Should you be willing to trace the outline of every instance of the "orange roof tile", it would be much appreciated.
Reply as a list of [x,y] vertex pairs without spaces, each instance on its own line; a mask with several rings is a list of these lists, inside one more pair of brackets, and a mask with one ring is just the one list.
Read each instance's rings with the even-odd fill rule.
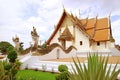
[[91,18],[93,19],[88,19],[88,20],[87,24],[85,28],[88,29],[94,27],[95,23],[95,18]]
[[95,41],[102,41],[109,40],[108,33],[108,29],[102,29],[104,30],[99,30],[95,32],[95,34],[93,38]]
[[85,31],[91,36],[93,36],[94,30],[94,28],[90,29]]
[[105,41],[109,40],[109,36],[113,34],[108,35],[110,34],[108,33],[112,30],[110,28],[111,26],[109,24],[109,19],[107,18],[103,18],[99,19],[95,18],[87,19],[89,18],[85,19],[77,19],[79,18],[72,16],[74,15],[71,15],[64,10],[64,11],[56,27],[56,28],[50,38],[48,39],[47,44],[49,44],[52,39],[55,35],[56,33],[59,29],[61,25],[64,20],[64,19],[66,16],[70,18],[72,22],[79,26],[79,28],[89,36],[92,37],[93,40],[96,41]]
[[108,18],[101,18],[103,19],[98,19],[96,25],[96,29],[100,29],[107,28],[109,27],[108,22],[109,21]]
[[85,23],[86,25],[87,20],[85,19],[83,19],[79,21],[84,25]]

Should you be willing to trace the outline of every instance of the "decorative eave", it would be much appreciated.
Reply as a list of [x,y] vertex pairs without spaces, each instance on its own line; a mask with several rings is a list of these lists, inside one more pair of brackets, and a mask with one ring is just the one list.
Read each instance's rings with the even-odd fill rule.
[[57,39],[59,40],[63,40],[70,41],[74,39],[68,28],[69,27],[66,27],[62,34],[63,35],[59,35],[61,36]]
[[[97,19],[97,15],[96,18],[87,19],[89,18],[87,16],[86,21],[82,21],[82,18],[81,20],[76,17],[75,18],[71,12],[71,16],[69,13],[67,13],[65,9],[64,9],[61,17],[57,25],[56,26],[56,27],[53,33],[48,40],[47,42],[48,46],[49,44],[53,38],[60,28],[62,23],[64,20],[66,16],[73,22],[73,26],[77,27],[84,35],[85,33],[85,37],[86,35],[89,39],[94,41],[96,42],[100,41],[99,42],[107,41],[111,40],[109,41],[114,41],[113,37],[112,36],[112,32],[111,28],[110,19],[108,21],[108,18],[105,18]],[[59,41],[61,39],[65,39],[65,37],[67,38],[68,36],[66,37],[67,36],[62,35],[59,37]],[[105,31],[105,35],[103,34]],[[84,18],[83,20],[85,20]],[[109,34],[111,35],[108,35]]]
[[60,28],[61,25],[63,21],[66,16],[70,18],[73,23],[75,22],[75,19],[72,13],[70,16],[69,12],[68,14],[64,8],[63,11],[63,12],[61,17],[57,25],[56,26],[56,27],[54,31],[50,37],[47,41],[48,46],[49,45],[51,40],[52,40],[55,35]]
[[46,42],[48,46],[50,42],[53,38],[59,29],[61,24],[63,21],[66,15],[66,12],[64,8],[61,18],[59,20],[58,24],[57,24],[55,29],[51,36],[50,37],[47,41],[48,42]]
[[108,17],[109,21],[109,25],[110,31],[109,41],[114,42],[115,42],[115,40],[112,35],[112,30],[111,25],[110,14]]

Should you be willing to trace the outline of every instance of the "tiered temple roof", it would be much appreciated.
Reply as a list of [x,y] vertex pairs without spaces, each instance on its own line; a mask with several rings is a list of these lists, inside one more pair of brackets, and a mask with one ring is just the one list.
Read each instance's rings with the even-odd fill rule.
[[56,27],[53,33],[50,37],[47,42],[47,44],[49,44],[51,40],[52,40],[56,33],[59,29],[66,16],[70,18],[70,19],[73,23],[74,25],[73,26],[77,25],[78,26],[81,31],[82,29],[82,33],[83,32],[88,36],[90,40],[97,42],[100,41],[98,42],[105,41],[110,41],[108,40],[113,39],[112,34],[111,28],[110,17],[107,17],[98,19],[97,16],[95,18],[87,19],[89,18],[83,19],[78,19],[78,18],[73,16],[73,14],[69,14],[68,11],[67,13],[65,9],[64,9],[61,17],[57,25],[56,26]]

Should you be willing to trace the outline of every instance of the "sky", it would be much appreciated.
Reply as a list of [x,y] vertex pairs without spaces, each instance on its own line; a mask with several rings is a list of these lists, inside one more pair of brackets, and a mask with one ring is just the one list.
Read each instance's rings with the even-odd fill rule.
[[48,39],[54,30],[54,26],[57,25],[58,22],[62,14],[63,10],[63,8],[65,8],[67,12],[72,13],[80,18],[86,18],[88,15],[90,19],[91,18],[94,17],[98,15],[98,18],[112,16],[110,17],[111,21],[112,29],[113,36],[115,40],[115,44],[119,44],[120,46],[120,4],[120,0],[0,0],[0,41],[7,41],[14,45],[13,40],[12,42],[12,37],[15,37],[16,34],[20,39],[20,42],[24,42],[24,48],[26,48],[30,46],[30,42],[32,42],[31,34],[30,33],[32,30],[33,26],[35,27],[38,33],[39,37],[39,43],[40,45],[40,41],[44,41]]

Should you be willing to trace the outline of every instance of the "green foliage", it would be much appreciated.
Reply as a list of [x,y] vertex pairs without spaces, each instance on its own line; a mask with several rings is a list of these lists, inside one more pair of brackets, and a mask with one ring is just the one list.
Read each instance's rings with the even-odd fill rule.
[[10,71],[10,70],[12,67],[9,63],[4,65],[4,69]]
[[68,71],[68,67],[65,65],[60,65],[59,64],[58,69],[60,72]]
[[60,79],[61,75],[59,74],[58,74],[55,76],[56,80],[60,80],[61,78]]
[[65,65],[59,65],[58,68],[58,70],[61,72],[57,75],[56,76],[56,80],[68,80],[68,67]]
[[9,50],[9,53],[7,57],[9,60],[9,62],[14,63],[17,58],[17,52],[15,50],[11,50],[10,52]]
[[9,46],[7,49],[7,53],[9,53],[13,50],[15,50],[13,46]]
[[[106,59],[101,56],[99,58],[97,54],[93,54],[95,55],[90,55],[87,57],[88,61],[88,62],[87,66],[84,62],[83,64],[83,66],[80,62],[78,58],[78,64],[73,58],[73,61],[75,66],[74,68],[72,64],[72,66],[73,72],[69,73],[69,79],[72,80],[115,80],[120,72],[120,69],[116,70],[117,64],[115,65],[113,69],[111,69],[111,65],[108,67],[108,62],[109,55]],[[107,66],[108,68],[107,70]]]
[[64,71],[64,72],[59,73],[61,74],[56,75],[56,80],[68,80],[68,71]]
[[0,79],[3,80],[5,79],[5,72],[4,67],[2,61],[0,61]]
[[32,70],[19,70],[16,76],[17,79],[15,80],[55,80],[55,75],[57,74],[53,74],[49,72],[36,71]]
[[[18,67],[20,67],[21,63],[20,64],[19,60],[16,60],[17,56],[17,55],[16,51],[12,50],[12,47],[9,47],[8,51],[9,53],[7,57],[8,57],[9,61],[7,59],[2,62],[0,62],[0,76],[1,74],[0,79],[4,80],[16,80],[16,75],[15,77],[16,73],[17,75]],[[2,79],[1,75],[2,76],[3,76],[4,79]],[[2,72],[1,73],[1,71],[2,71]],[[5,75],[2,75],[3,74]],[[5,76],[5,77],[4,78],[4,76]]]
[[42,48],[47,48],[46,42],[42,44]]
[[21,42],[20,45],[19,52],[23,51],[24,49],[23,48],[23,44],[25,43]]
[[21,62],[18,60],[16,60],[15,63],[16,70],[17,68],[19,70],[22,63],[23,62]]
[[7,54],[8,52],[7,51],[7,47],[8,49],[11,45],[12,46],[9,42],[3,41],[1,41],[0,44],[0,49],[1,53]]

